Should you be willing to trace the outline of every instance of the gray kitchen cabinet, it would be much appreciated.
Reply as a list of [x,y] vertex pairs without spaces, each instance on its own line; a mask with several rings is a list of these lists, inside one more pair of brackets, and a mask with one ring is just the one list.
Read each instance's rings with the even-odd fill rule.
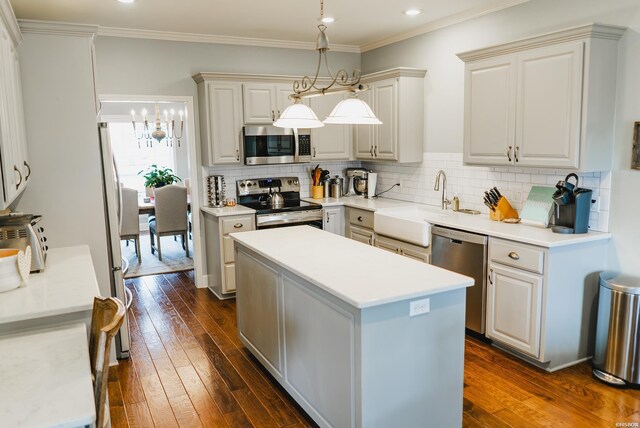
[[370,86],[370,90],[357,95],[369,104],[378,118],[382,121],[382,125],[355,125],[355,158],[365,160],[386,160],[400,163],[413,162],[421,162],[423,153],[424,113],[424,78],[427,71],[422,69],[398,68],[362,76],[362,82]]
[[489,236],[487,280],[486,321],[486,334],[497,346],[526,357],[527,361],[549,371],[554,371],[587,359],[591,356],[593,351],[589,345],[595,332],[594,318],[585,314],[591,314],[596,301],[598,288],[598,273],[606,268],[606,253],[607,241],[595,241],[565,246],[546,248]]
[[336,207],[323,207],[323,230],[342,236],[344,236],[345,232],[344,221],[344,208],[340,206]]
[[[30,179],[32,172],[28,162],[26,134],[21,81],[17,44],[22,40],[14,16],[3,16],[0,20],[0,151],[2,174],[2,197],[0,201],[0,208],[5,209],[24,191]],[[5,25],[5,23],[16,23],[11,26]]]
[[[344,125],[328,124],[319,128],[315,128],[311,130],[312,155],[313,160],[349,160],[351,156],[352,136],[352,129],[351,125]],[[325,119],[332,111],[336,104],[349,95],[342,95],[330,94],[323,96],[309,99],[310,107],[321,121]]]
[[227,298],[232,296],[236,289],[235,261],[234,246],[233,240],[229,237],[229,233],[255,230],[255,215],[240,215],[219,217],[208,213],[204,210],[204,227],[206,239],[207,271],[207,276],[209,287],[214,294],[220,298]]
[[198,97],[200,132],[202,147],[202,163],[207,166],[230,164],[240,164],[242,156],[241,144],[242,136],[242,84],[238,82],[224,81],[212,81],[205,78],[200,74],[193,77],[198,87]]
[[243,83],[243,102],[244,124],[265,124],[270,125],[279,118],[282,112],[289,105],[294,102],[287,98],[293,92],[291,84],[282,84],[255,82]]
[[382,235],[376,233],[375,240],[375,246],[382,249],[425,263],[430,263],[430,247],[423,247],[402,241]]
[[373,228],[374,224],[374,213],[371,211],[354,208],[350,207],[346,207],[345,212],[345,220],[346,224],[345,231],[346,236],[351,239],[370,245],[375,245],[375,233]]
[[487,316],[486,335],[492,339],[500,342],[538,359],[540,352],[541,317],[543,280],[542,276],[491,262],[489,266],[489,281],[487,287],[487,300],[486,310]]
[[527,167],[567,168],[588,171],[609,170],[611,165],[614,124],[617,52],[617,44],[625,29],[620,27],[590,24],[502,45],[458,54],[465,63],[465,90],[463,158],[466,164],[497,165],[513,165]]

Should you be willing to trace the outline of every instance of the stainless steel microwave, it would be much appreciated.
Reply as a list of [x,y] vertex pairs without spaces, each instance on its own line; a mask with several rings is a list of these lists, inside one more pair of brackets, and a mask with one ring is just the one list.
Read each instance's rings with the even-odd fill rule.
[[311,134],[309,129],[301,129],[281,128],[273,126],[245,126],[243,129],[243,137],[244,159],[246,165],[288,164],[293,163],[305,163],[311,161]]

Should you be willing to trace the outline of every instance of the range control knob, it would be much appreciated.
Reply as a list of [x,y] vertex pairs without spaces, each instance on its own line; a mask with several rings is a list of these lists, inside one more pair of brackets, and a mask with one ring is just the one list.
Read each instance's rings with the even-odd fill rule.
[[240,187],[245,187],[245,183],[240,183]]

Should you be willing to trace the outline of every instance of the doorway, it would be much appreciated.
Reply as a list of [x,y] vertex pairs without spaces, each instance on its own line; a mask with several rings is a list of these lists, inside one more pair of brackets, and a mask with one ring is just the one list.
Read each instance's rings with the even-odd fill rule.
[[[190,270],[194,270],[196,280],[202,277],[202,257],[200,233],[200,183],[195,136],[193,97],[114,95],[100,95],[100,114],[99,121],[107,123],[111,146],[118,169],[123,190],[121,239],[120,243],[123,256],[129,263],[125,278]],[[181,209],[170,215],[181,224],[183,215],[189,227],[186,234],[159,236],[150,233],[150,224],[157,226],[155,222],[155,201],[154,179],[158,174],[172,177],[168,182],[164,179],[157,187],[162,187],[166,184],[185,188],[187,196],[187,211]],[[167,135],[159,141],[150,135],[156,130],[156,112],[160,121],[160,130]],[[159,204],[160,215],[167,211],[162,208],[168,206],[166,196]],[[137,223],[137,227],[132,231],[131,225]]]

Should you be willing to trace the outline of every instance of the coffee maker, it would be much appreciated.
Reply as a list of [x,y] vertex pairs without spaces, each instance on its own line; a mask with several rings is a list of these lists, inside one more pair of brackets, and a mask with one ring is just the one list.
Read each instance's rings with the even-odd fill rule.
[[[552,196],[555,206],[555,226],[552,227],[553,232],[567,234],[580,234],[588,232],[589,215],[592,196],[592,190],[578,187],[578,176],[573,173],[566,175],[564,180],[559,181],[556,185],[556,190]],[[569,178],[575,178],[575,185],[569,182]]]
[[346,196],[367,196],[368,180],[368,175],[371,171],[366,169],[360,168],[346,168],[346,174],[348,181],[348,190]]

